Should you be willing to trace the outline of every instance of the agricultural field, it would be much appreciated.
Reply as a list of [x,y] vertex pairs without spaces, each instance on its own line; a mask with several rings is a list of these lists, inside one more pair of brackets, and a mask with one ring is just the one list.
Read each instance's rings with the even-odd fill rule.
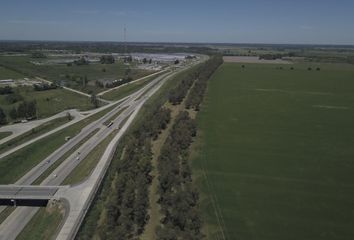
[[36,91],[31,87],[18,87],[14,88],[16,95],[19,95],[23,98],[17,102],[13,103],[7,99],[9,95],[0,95],[0,104],[1,108],[5,111],[7,115],[12,108],[18,106],[18,104],[24,100],[27,101],[36,100],[37,106],[37,112],[38,118],[42,118],[49,117],[64,110],[69,109],[75,109],[86,110],[94,108],[89,98],[63,89],[56,89],[44,91]]
[[[209,239],[223,239],[223,235],[228,239],[279,240],[293,240],[304,239],[313,240],[354,239],[354,214],[353,210],[354,188],[354,129],[353,125],[354,113],[354,69],[352,65],[307,64],[281,65],[246,64],[245,68],[236,63],[224,63],[210,80],[208,91],[202,109],[197,118],[200,129],[196,150],[200,152],[194,158],[193,164],[202,190],[202,208],[207,225],[205,229]],[[222,226],[223,231],[215,231],[217,225]],[[321,71],[315,71],[318,66]]]
[[[113,64],[109,64],[91,63],[87,65],[78,65],[72,64],[71,66],[67,66],[67,64],[43,64],[37,65],[32,63],[39,60],[38,59],[34,59],[28,56],[0,56],[0,66],[6,66],[8,71],[17,72],[17,74],[24,75],[28,77],[39,77],[62,84],[75,89],[89,93],[95,93],[105,90],[96,86],[96,80],[114,80],[124,78],[127,72],[132,79],[136,79],[152,73],[152,71],[137,69],[132,65],[131,67],[125,65],[122,61],[118,61]],[[53,59],[49,58],[40,61],[59,60],[55,58]],[[83,86],[83,80],[87,77],[87,83]],[[0,74],[1,78],[3,78]],[[0,73],[1,75],[1,68]]]

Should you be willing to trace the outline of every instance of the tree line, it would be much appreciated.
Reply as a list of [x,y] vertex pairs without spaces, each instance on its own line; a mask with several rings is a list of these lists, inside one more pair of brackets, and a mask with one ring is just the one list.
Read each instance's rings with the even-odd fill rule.
[[[105,201],[106,217],[105,222],[96,226],[96,231],[101,239],[134,239],[142,233],[146,224],[149,219],[148,210],[149,202],[148,189],[152,179],[151,172],[152,168],[151,161],[152,157],[151,144],[151,140],[156,139],[161,130],[165,129],[170,120],[170,110],[159,107],[148,114],[144,123],[129,135],[127,136],[124,153],[121,159],[116,159],[118,162],[115,169],[114,177],[112,182],[110,191]],[[119,156],[114,157],[119,158]]]
[[188,112],[184,111],[179,113],[173,126],[169,136],[166,141],[161,150],[161,154],[158,160],[159,184],[158,189],[158,193],[160,197],[158,201],[161,207],[161,212],[163,216],[160,226],[156,230],[157,236],[157,240],[182,239],[187,239],[192,240],[203,239],[203,234],[201,233],[202,223],[198,208],[199,195],[197,190],[194,186],[192,180],[192,173],[188,162],[189,148],[196,134],[197,130],[195,121],[189,117]]
[[213,57],[212,57],[204,64],[199,68],[198,75],[197,79],[186,100],[186,108],[188,109],[192,107],[194,110],[198,111],[201,103],[202,103],[203,97],[207,87],[207,82],[208,80],[216,70],[223,62],[222,56],[215,56]]

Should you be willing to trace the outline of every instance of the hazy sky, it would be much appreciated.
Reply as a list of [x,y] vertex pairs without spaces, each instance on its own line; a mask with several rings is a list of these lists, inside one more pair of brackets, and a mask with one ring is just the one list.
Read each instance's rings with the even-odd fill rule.
[[354,44],[354,0],[216,0],[212,1],[206,0],[97,0],[0,0],[0,40],[84,40],[123,41],[123,29],[126,24],[128,41],[208,42],[247,43],[306,43],[329,44]]

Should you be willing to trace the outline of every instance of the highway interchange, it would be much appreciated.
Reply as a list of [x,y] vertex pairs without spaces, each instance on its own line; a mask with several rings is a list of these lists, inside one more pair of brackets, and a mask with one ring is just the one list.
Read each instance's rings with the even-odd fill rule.
[[[175,71],[168,71],[157,77],[139,90],[128,96],[118,101],[109,104],[105,108],[114,106],[115,107],[102,117],[83,128],[80,133],[64,144],[13,184],[0,186],[0,198],[19,198],[23,197],[37,199],[45,198],[52,199],[60,199],[66,203],[67,207],[65,220],[61,229],[55,239],[61,240],[74,238],[104,176],[112,158],[119,141],[128,128],[143,105],[165,82],[176,74],[190,67],[186,66]],[[68,186],[60,186],[62,183],[87,155],[89,155],[95,147],[112,134],[114,134],[114,138],[109,144],[92,173],[86,180],[76,185]],[[9,240],[16,238],[40,208],[36,207],[17,207],[6,219],[0,226],[0,239]],[[30,186],[54,164],[72,149],[88,137],[90,138],[85,142],[59,165],[55,170],[40,183],[40,186]],[[82,115],[81,117],[77,117],[76,122],[83,119]],[[22,190],[26,195],[19,194]],[[0,207],[0,211],[4,210],[4,207]],[[105,123],[112,121],[108,126]],[[15,188],[16,195],[12,194]]]

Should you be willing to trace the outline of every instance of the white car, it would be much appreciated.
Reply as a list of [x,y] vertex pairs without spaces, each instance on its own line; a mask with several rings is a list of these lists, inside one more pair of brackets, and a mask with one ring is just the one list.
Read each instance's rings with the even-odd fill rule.
[[56,178],[57,176],[57,174],[53,174],[53,178]]

